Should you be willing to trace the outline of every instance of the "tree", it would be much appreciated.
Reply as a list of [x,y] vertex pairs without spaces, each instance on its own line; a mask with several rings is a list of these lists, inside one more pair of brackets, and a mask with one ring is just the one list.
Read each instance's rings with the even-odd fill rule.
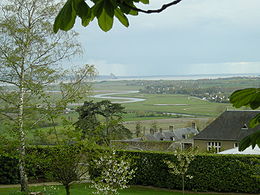
[[135,169],[131,168],[131,160],[130,160],[123,156],[117,156],[115,151],[107,151],[102,154],[98,159],[94,160],[94,168],[98,170],[99,173],[98,176],[92,179],[92,188],[96,189],[97,190],[92,193],[96,194],[105,195],[117,195],[119,189],[124,189],[128,187],[127,184],[130,180],[134,177]]
[[182,191],[184,195],[185,185],[185,177],[186,177],[192,180],[193,176],[187,174],[187,172],[189,168],[190,163],[195,159],[196,150],[190,149],[189,150],[183,151],[176,151],[174,152],[174,156],[176,156],[177,160],[177,162],[167,161],[165,161],[169,169],[170,173],[171,173],[175,175],[180,175],[182,179]]
[[54,32],[58,32],[58,29],[68,31],[74,26],[76,17],[80,17],[83,26],[87,26],[96,16],[98,23],[99,27],[104,31],[108,31],[112,28],[113,24],[114,17],[116,17],[124,26],[128,27],[129,23],[128,19],[126,15],[131,15],[136,16],[140,12],[148,14],[161,12],[169,7],[178,4],[183,0],[175,0],[167,4],[162,5],[162,7],[158,9],[154,10],[144,10],[139,8],[135,6],[135,3],[149,4],[149,0],[119,0],[121,1],[113,0],[91,0],[92,7],[84,0],[68,0],[60,11],[55,20],[54,27]]
[[141,135],[141,128],[142,130],[141,122],[139,121],[136,123],[135,130],[136,137],[140,137]]
[[80,107],[76,110],[79,114],[78,120],[75,124],[75,128],[82,131],[82,138],[94,139],[99,144],[104,143],[109,144],[111,139],[123,139],[131,137],[132,133],[122,124],[122,116],[124,112],[124,108],[120,104],[112,103],[108,100],[104,100],[99,102],[94,103],[93,101],[85,101],[83,106]]
[[158,131],[157,124],[157,122],[156,121],[152,121],[151,125],[151,129],[152,129],[154,133]]
[[39,166],[47,177],[54,181],[61,183],[64,187],[66,191],[66,195],[70,195],[70,188],[72,183],[81,179],[81,177],[88,173],[88,162],[90,159],[90,149],[89,144],[83,143],[78,142],[78,143],[69,145],[65,144],[48,147],[47,150],[41,149],[36,150],[36,152],[32,153],[31,157],[33,162]]
[[[260,107],[260,88],[246,88],[248,89],[244,89],[238,90],[232,93],[230,97],[230,101],[233,105],[234,107],[239,108],[243,106],[248,106],[252,109],[256,109]],[[252,145],[253,149],[257,144],[260,148],[260,130],[257,130],[257,131],[253,133],[242,139],[239,145],[239,151],[244,150],[251,145]],[[258,114],[249,122],[249,127],[253,128],[260,124],[260,114]]]
[[[61,87],[63,90],[62,100],[53,105],[50,101],[50,96],[44,92],[44,87],[60,78],[57,73],[58,68],[57,66],[61,61],[81,52],[80,45],[74,41],[76,34],[74,31],[67,33],[62,32],[54,34],[52,30],[52,24],[54,17],[62,5],[50,0],[11,0],[1,5],[0,26],[0,65],[0,96],[1,108],[0,113],[8,122],[14,134],[17,135],[19,142],[19,168],[21,180],[21,191],[28,192],[27,177],[25,168],[26,144],[26,132],[42,119],[42,115],[54,114],[51,110],[61,109],[74,98],[69,98],[70,90],[78,88],[78,81],[74,85],[64,84]],[[35,113],[39,113],[41,117],[37,118],[35,122],[30,119]],[[84,74],[88,76],[91,74],[90,66],[87,66]]]

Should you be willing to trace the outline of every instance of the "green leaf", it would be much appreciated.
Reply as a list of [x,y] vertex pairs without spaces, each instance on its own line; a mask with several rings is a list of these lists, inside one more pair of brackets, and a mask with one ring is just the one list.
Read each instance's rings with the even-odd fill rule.
[[249,125],[250,128],[253,128],[260,124],[260,114],[257,114],[254,118],[250,120]]
[[122,24],[127,27],[129,26],[129,22],[127,18],[118,7],[115,11],[115,15]]
[[[123,13],[136,16],[138,15],[138,11],[130,9],[130,8],[122,4],[118,4],[118,5],[120,8],[120,9],[122,12]],[[134,2],[129,3],[131,2],[124,2],[127,4],[133,7],[134,7],[136,6],[132,3]]]
[[248,147],[252,145],[253,149],[257,144],[260,148],[260,130],[257,131],[249,135],[241,140],[239,146],[239,151],[243,151],[244,150]]
[[95,5],[91,8],[93,16],[96,16],[97,18],[100,17],[101,14],[103,10],[104,5],[104,1],[106,0],[99,0],[99,1],[95,3]]
[[255,109],[259,107],[260,105],[260,88],[248,88],[246,89],[238,90],[232,93],[230,97],[230,101],[233,105],[234,107],[238,108],[244,106],[249,106],[253,109]]
[[101,13],[100,16],[97,16],[98,20],[99,27],[104,31],[106,32],[110,30],[112,28],[113,24],[114,13],[115,9],[113,5],[107,0],[103,0],[103,8]]
[[74,25],[75,23],[76,15],[76,11],[73,9],[72,0],[68,0],[61,10],[60,11],[55,19],[54,25],[53,28],[54,32],[57,33],[59,29],[66,31],[70,30]]
[[86,4],[84,0],[74,0],[73,2],[73,6],[76,11],[76,14],[81,18],[82,24],[83,26],[87,26],[91,20],[91,16],[92,16],[90,7]]
[[142,2],[144,4],[149,4],[149,0],[140,0],[140,2]]

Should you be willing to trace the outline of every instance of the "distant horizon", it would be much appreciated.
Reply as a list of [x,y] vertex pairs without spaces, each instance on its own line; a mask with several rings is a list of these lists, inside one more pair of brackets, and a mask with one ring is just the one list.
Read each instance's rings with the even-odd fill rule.
[[235,73],[230,74],[230,73],[221,74],[215,73],[217,74],[196,74],[176,75],[148,75],[140,76],[136,75],[130,76],[120,76],[112,73],[109,75],[98,75],[95,80],[101,80],[103,81],[108,80],[112,81],[127,80],[189,80],[208,79],[228,78],[243,77],[251,77],[255,78],[256,77],[260,77],[260,73],[243,73],[239,74]]
[[220,75],[227,76],[248,76],[254,76],[254,75],[258,77],[259,75],[260,77],[260,72],[258,73],[212,73],[190,74],[162,74],[154,75],[156,74],[146,75],[118,75],[113,73],[107,74],[101,74],[97,76],[111,76],[111,74],[117,77],[160,77],[177,76],[175,77],[182,76],[204,76],[202,75],[209,76],[222,76]]

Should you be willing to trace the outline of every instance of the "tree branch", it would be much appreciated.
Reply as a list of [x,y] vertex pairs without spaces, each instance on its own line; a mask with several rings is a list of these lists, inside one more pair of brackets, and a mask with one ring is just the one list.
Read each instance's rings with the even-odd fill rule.
[[159,9],[153,10],[143,10],[139,8],[134,7],[124,2],[122,4],[127,7],[132,9],[133,10],[140,12],[149,14],[154,13],[159,13],[171,6],[174,5],[175,5],[182,1],[183,0],[175,0],[172,2],[167,4],[161,5],[163,6]]

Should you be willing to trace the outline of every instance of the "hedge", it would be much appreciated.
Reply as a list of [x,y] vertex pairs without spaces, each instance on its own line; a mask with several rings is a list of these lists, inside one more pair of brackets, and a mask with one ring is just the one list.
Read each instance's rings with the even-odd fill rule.
[[[258,172],[260,174],[257,168],[257,163],[259,166],[260,159],[260,155],[229,155],[207,154],[197,154],[195,160],[191,163],[187,174],[192,175],[193,179],[186,178],[185,183],[185,189],[195,191],[210,191],[221,192],[260,193],[260,180],[253,176]],[[118,151],[118,155],[124,155],[132,159],[137,170],[134,178],[131,182],[131,184],[140,185],[146,185],[165,188],[176,189],[181,189],[182,185],[180,176],[170,174],[167,166],[163,160],[169,160],[176,161],[175,156],[170,153],[156,152],[132,151],[120,151]],[[0,154],[0,184],[10,184],[19,182],[18,171],[18,160],[15,158],[10,158]],[[30,171],[29,176],[37,175],[38,176],[42,174],[41,172],[37,172],[37,168],[33,167],[29,163],[28,167]],[[49,148],[39,150],[47,153]]]
[[[186,178],[185,183],[185,189],[197,191],[233,192],[260,193],[260,180],[253,176],[257,173],[257,165],[260,161],[260,156],[248,155],[229,155],[207,154],[200,154],[196,156],[195,160],[191,163],[187,174],[192,175],[193,179]],[[182,189],[181,177],[170,174],[167,166],[164,162],[164,160],[170,160],[174,161],[176,160],[175,156],[169,153],[133,151],[119,151],[120,155],[125,155],[134,160],[134,163],[137,169],[136,175],[131,184],[140,185],[146,185],[165,188],[176,189]]]
[[6,156],[7,155],[0,155],[0,184],[15,184],[19,182],[19,174],[18,159]]
[[[12,157],[12,156],[2,154],[1,156],[0,154],[0,184],[17,184],[20,182],[19,167],[18,163],[19,161],[17,157],[15,156]],[[47,181],[47,179],[45,176],[45,175],[40,167],[35,166],[35,163],[31,162],[33,161],[31,159],[28,164],[27,162],[26,165],[27,174],[29,182],[34,182]]]

